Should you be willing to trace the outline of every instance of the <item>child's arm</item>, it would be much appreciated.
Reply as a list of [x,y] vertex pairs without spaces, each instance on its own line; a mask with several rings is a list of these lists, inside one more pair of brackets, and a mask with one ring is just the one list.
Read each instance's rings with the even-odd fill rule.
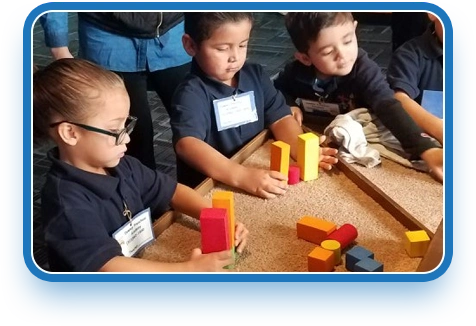
[[435,138],[443,145],[443,120],[435,116],[423,108],[406,93],[402,91],[397,90],[395,93],[395,97],[401,102],[403,107],[407,112],[420,127],[426,132]]
[[223,269],[226,266],[234,263],[234,259],[231,250],[207,254],[202,254],[199,248],[193,250],[190,260],[178,263],[167,263],[131,257],[117,256],[108,261],[105,265],[100,268],[99,272],[226,272],[230,270]]
[[193,137],[184,137],[177,142],[175,147],[178,156],[188,164],[202,173],[214,179],[223,183],[243,190],[251,194],[264,198],[273,198],[277,195],[284,194],[288,186],[286,181],[287,177],[276,171],[272,171],[246,167],[235,162],[229,159],[209,145],[203,141]]

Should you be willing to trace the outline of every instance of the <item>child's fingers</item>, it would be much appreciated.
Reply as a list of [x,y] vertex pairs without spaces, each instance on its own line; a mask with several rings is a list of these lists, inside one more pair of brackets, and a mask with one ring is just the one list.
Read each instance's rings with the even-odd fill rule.
[[247,240],[246,238],[241,238],[239,242],[235,242],[239,245],[236,247],[236,251],[241,254],[243,250],[246,246]]

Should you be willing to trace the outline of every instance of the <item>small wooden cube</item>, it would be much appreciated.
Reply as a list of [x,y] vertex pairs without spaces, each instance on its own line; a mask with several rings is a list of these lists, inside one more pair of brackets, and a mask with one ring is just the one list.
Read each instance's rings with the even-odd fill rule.
[[348,271],[354,271],[354,268],[355,264],[362,260],[366,258],[374,258],[374,253],[360,246],[355,246],[348,251],[347,252],[345,256],[345,266]]
[[405,245],[405,249],[407,253],[410,257],[423,257],[426,252],[428,248],[430,243],[430,239],[426,231],[422,230],[416,231],[409,231],[405,232],[406,238]]
[[354,272],[383,272],[383,264],[371,258],[365,258],[357,262],[354,266]]
[[333,271],[334,267],[334,252],[324,249],[320,247],[316,247],[308,256],[308,272],[329,272]]

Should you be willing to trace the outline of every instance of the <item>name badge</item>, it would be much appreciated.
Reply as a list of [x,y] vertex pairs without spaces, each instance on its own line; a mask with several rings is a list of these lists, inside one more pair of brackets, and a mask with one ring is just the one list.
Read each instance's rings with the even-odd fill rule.
[[152,228],[150,208],[148,208],[136,214],[130,221],[114,232],[113,237],[121,246],[122,252],[125,257],[132,257],[148,244],[154,240],[153,228]]
[[225,129],[234,128],[246,124],[254,122],[258,120],[258,115],[256,109],[254,93],[252,90],[248,92],[222,99],[214,100],[213,103],[218,131],[227,130]]
[[320,102],[322,101],[313,101],[301,99],[301,103],[303,108],[305,112],[313,113],[314,112],[324,112],[334,116],[340,115],[339,104]]

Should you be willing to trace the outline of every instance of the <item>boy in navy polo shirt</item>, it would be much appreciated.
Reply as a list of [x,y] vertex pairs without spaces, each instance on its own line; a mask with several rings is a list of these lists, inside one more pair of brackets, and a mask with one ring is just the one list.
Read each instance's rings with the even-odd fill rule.
[[421,129],[402,107],[401,103],[394,98],[394,94],[377,64],[369,58],[366,52],[358,47],[355,31],[357,24],[350,12],[301,12],[297,13],[288,13],[285,17],[286,27],[296,48],[295,61],[287,65],[275,82],[276,88],[283,92],[289,105],[293,106],[300,105],[304,110],[308,106],[334,115],[345,113],[355,108],[365,107],[375,114],[400,142],[404,150],[415,159],[420,157],[425,160],[436,178],[443,180],[443,152]]
[[[184,49],[193,57],[191,73],[175,92],[172,103],[171,124],[173,132],[173,140],[177,157],[177,166],[178,180],[192,187],[196,186],[207,176],[231,186],[239,188],[249,193],[265,198],[272,198],[285,193],[287,186],[287,177],[279,172],[245,167],[229,159],[234,154],[245,144],[266,128],[270,129],[277,140],[281,140],[291,145],[291,156],[295,159],[298,135],[304,132],[293,116],[283,97],[274,87],[260,65],[245,62],[248,43],[252,26],[252,13],[217,12],[201,13],[185,13],[185,34],[183,38]],[[329,170],[336,161],[335,149],[322,148],[320,167]]]
[[[154,239],[151,216],[158,216],[170,207],[198,219],[203,208],[211,207],[210,203],[189,187],[179,184],[167,175],[150,169],[136,159],[125,154],[136,119],[129,115],[129,99],[123,80],[117,75],[85,60],[77,59],[60,59],[33,75],[33,104],[34,138],[35,142],[50,138],[58,145],[48,153],[52,165],[41,193],[41,207],[51,272],[169,272],[196,271],[223,271],[223,267],[233,263],[231,250],[203,255],[199,249],[194,249],[190,261],[178,263],[163,263],[134,257],[140,250]],[[246,244],[247,231],[241,222],[236,224],[236,236],[237,252],[241,252]]]
[[443,144],[443,120],[431,113],[426,109],[421,106],[424,91],[443,91],[443,28],[439,19],[428,12],[428,16],[432,22],[428,29],[420,36],[416,37],[405,43],[395,51],[389,64],[387,74],[387,78],[390,85],[395,92],[395,96],[402,104],[405,109],[420,127]]

